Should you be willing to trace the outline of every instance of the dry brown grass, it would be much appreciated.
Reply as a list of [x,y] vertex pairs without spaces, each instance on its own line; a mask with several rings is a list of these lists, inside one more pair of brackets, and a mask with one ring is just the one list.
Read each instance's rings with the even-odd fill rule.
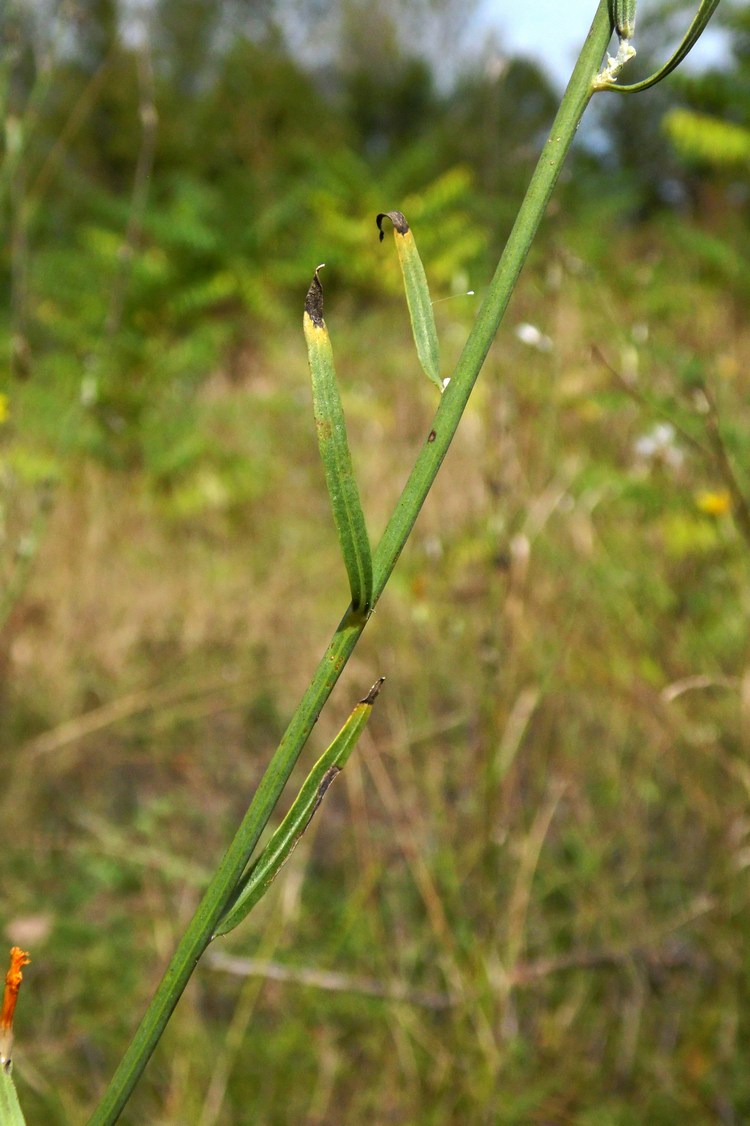
[[[289,969],[239,985],[206,962],[133,1102],[133,1121],[204,1122],[280,1122],[608,1122],[741,1121],[750,1093],[739,1063],[747,1044],[743,919],[748,906],[747,554],[729,518],[712,520],[695,511],[693,491],[716,484],[704,462],[689,452],[679,472],[638,465],[632,442],[653,422],[589,353],[595,341],[616,367],[633,358],[628,326],[649,316],[647,293],[631,296],[624,322],[596,279],[566,272],[562,288],[545,274],[528,276],[510,319],[535,321],[555,341],[552,353],[531,352],[506,331],[493,349],[485,375],[401,564],[314,738],[322,746],[355,697],[380,673],[389,677],[372,725],[315,827],[255,916],[221,947]],[[265,450],[262,479],[250,498],[215,497],[186,518],[171,491],[85,463],[72,467],[61,488],[32,577],[3,634],[9,724],[4,821],[13,859],[5,890],[7,935],[38,926],[18,1062],[28,1101],[49,1122],[80,1121],[117,1056],[343,607],[345,584],[315,452],[301,345],[277,341],[261,368],[207,385],[201,417],[247,460]],[[430,419],[430,392],[393,326],[372,316],[354,333],[331,325],[362,495],[377,537]],[[735,387],[749,348],[746,333],[716,300],[699,318],[654,325],[637,358],[648,390],[669,385],[666,344],[711,339],[711,368],[723,378],[720,409],[744,410]],[[341,974],[345,988],[331,998],[313,984],[326,970]],[[438,1013],[408,999],[436,993],[454,1002]],[[356,990],[363,978],[383,983],[384,999]],[[459,318],[444,312],[442,330],[450,340]],[[683,693],[668,687],[696,675]]]

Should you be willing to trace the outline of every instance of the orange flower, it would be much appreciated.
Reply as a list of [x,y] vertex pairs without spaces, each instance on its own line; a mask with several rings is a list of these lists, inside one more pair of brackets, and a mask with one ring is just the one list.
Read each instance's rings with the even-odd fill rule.
[[15,946],[10,949],[10,966],[5,979],[5,987],[0,1016],[0,1064],[5,1065],[9,1064],[13,1038],[13,1018],[19,991],[23,976],[22,969],[31,962],[28,952],[24,951],[19,947]]

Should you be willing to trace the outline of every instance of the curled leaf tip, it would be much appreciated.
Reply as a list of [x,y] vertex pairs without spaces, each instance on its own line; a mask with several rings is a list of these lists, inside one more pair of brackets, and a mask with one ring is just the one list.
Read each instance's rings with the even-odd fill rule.
[[326,265],[322,263],[316,269],[305,300],[305,311],[309,316],[315,325],[319,327],[324,327],[323,306],[323,290],[319,275],[319,271]]
[[372,686],[368,693],[360,702],[362,704],[367,704],[372,705],[379,694],[386,677],[381,676]]
[[409,225],[403,213],[394,210],[386,213],[379,213],[376,218],[376,223],[380,233],[380,241],[382,242],[384,238],[384,233],[382,225],[382,221],[386,218],[390,219],[396,231],[400,234],[405,235],[410,229]]

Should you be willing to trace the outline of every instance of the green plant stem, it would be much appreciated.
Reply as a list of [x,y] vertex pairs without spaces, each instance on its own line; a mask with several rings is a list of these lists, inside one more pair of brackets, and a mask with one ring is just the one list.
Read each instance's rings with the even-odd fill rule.
[[[507,244],[450,383],[441,400],[431,429],[374,556],[373,606],[383,592],[450,445],[471,392],[496,333],[585,108],[594,90],[592,85],[612,33],[607,0],[601,1]],[[315,722],[364,630],[365,622],[352,617],[348,610],[338,627],[285,734],[273,756],[241,824],[180,943],[132,1041],[90,1122],[90,1126],[105,1126],[116,1121],[154,1049],[179,998],[229,902]]]
[[612,29],[607,0],[602,0],[582,50],[495,273],[446,391],[442,397],[430,432],[374,555],[374,602],[380,597],[450,445],[479,373],[499,327],[584,111],[593,92],[593,81],[610,38]]

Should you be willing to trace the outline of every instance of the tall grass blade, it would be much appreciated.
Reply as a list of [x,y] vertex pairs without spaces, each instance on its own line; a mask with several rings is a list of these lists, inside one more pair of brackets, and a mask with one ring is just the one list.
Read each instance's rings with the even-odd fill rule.
[[315,273],[306,298],[303,322],[312,381],[313,405],[319,446],[335,523],[350,584],[352,609],[356,614],[366,616],[372,605],[373,580],[371,550],[363,511],[353,469],[347,438],[344,414],[336,380],[331,343],[323,315],[323,292],[318,272],[320,266]]

